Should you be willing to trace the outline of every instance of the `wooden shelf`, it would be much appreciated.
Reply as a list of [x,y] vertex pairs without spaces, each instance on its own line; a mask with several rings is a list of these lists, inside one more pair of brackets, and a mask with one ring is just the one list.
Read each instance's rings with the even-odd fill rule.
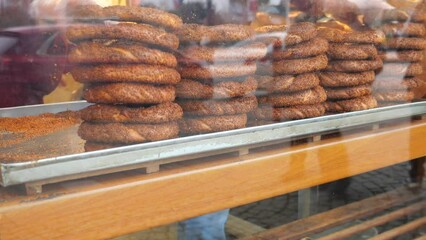
[[253,152],[243,156],[229,155],[181,163],[179,167],[171,167],[152,174],[143,174],[139,171],[133,171],[59,183],[45,186],[45,194],[25,196],[15,188],[0,188],[0,239],[41,239],[104,239],[170,223],[222,209],[234,207],[363,173],[424,156],[426,156],[426,119],[410,122],[402,123],[364,132],[351,134],[342,133],[338,136],[315,142],[311,142],[294,146],[285,146]]

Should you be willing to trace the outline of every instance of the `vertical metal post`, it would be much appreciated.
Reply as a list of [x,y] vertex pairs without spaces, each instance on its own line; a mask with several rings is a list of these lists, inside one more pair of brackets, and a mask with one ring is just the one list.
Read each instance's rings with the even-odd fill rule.
[[[299,219],[307,217],[317,212],[318,208],[319,198],[319,189],[318,185],[313,187],[309,188],[298,191],[298,217]],[[320,135],[315,135],[308,138],[308,142],[316,142],[321,141],[322,136]]]
[[317,207],[319,194],[319,190],[318,186],[301,190],[298,191],[298,217],[299,219],[307,217],[317,212]]

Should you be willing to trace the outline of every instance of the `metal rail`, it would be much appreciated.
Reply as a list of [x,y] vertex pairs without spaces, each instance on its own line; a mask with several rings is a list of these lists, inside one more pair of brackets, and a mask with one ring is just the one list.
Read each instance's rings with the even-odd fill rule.
[[[331,115],[308,119],[286,122],[222,132],[183,137],[175,139],[140,144],[104,150],[57,157],[18,163],[0,163],[1,174],[0,185],[5,186],[40,181],[53,178],[117,168],[148,162],[160,160],[186,157],[209,154],[213,155],[217,152],[234,151],[242,147],[249,147],[296,137],[300,137],[320,133],[385,121],[419,115],[426,114],[426,102],[418,102],[355,112]],[[4,109],[0,109],[0,117],[17,117],[27,115],[34,115],[49,112],[58,112],[68,110],[78,110],[87,106],[85,101],[42,105]]]

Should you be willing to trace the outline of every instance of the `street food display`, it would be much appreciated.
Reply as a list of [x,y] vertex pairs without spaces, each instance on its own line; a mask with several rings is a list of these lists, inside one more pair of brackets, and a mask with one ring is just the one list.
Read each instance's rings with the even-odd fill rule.
[[[10,107],[11,94],[7,94],[7,107],[0,107],[0,189],[24,183],[28,194],[41,193],[41,185],[121,172],[133,169],[145,169],[147,173],[156,172],[165,164],[235,153],[240,156],[255,152],[260,148],[294,140],[317,144],[328,133],[340,135],[340,131],[365,127],[376,130],[384,123],[391,125],[403,119],[423,119],[426,114],[426,76],[425,72],[426,28],[426,4],[422,1],[404,5],[398,1],[330,1],[283,1],[273,11],[261,2],[257,12],[238,21],[214,15],[214,9],[201,19],[185,16],[184,8],[173,13],[151,7],[128,4],[113,6],[101,6],[94,3],[71,4],[58,21],[66,22],[59,32],[50,35],[36,52],[44,56],[57,54],[57,48],[62,47],[66,53],[66,63],[46,73],[52,86],[62,86],[57,74],[68,74],[83,87],[80,101],[64,103]],[[0,74],[5,68],[10,76],[16,76],[20,69],[10,63],[14,57],[1,57]],[[17,91],[13,78],[0,76],[1,93]],[[28,91],[35,90],[40,100],[42,86],[28,86]],[[3,51],[16,57],[22,49],[18,46],[15,50]],[[8,30],[4,38],[11,38],[13,30]],[[296,149],[291,153],[298,154],[304,149]],[[26,82],[17,80],[21,88]],[[233,206],[248,202],[236,202]],[[376,167],[385,167],[384,162]],[[302,189],[296,186],[292,191]]]
[[[67,17],[73,23],[64,29],[63,35],[70,46],[68,56],[71,74],[76,81],[85,84],[83,99],[92,104],[76,112],[82,121],[78,129],[78,135],[85,144],[85,151],[92,151],[215,132],[226,131],[249,127],[354,111],[362,111],[378,107],[414,101],[414,91],[425,85],[425,81],[420,76],[423,72],[423,51],[426,47],[424,17],[420,8],[409,11],[384,9],[378,17],[366,9],[363,20],[355,20],[336,13],[331,3],[319,1],[310,7],[293,3],[298,15],[289,17],[286,23],[251,26],[239,24],[220,24],[212,26],[196,23],[184,23],[178,15],[152,8],[133,6],[120,6],[76,5],[67,10]],[[2,162],[18,161],[9,159],[7,154],[2,154]],[[344,3],[343,10],[351,9]],[[363,14],[352,9],[352,14]],[[2,131],[9,132],[7,125]],[[41,160],[24,157],[29,160]],[[46,158],[53,156],[47,153]]]

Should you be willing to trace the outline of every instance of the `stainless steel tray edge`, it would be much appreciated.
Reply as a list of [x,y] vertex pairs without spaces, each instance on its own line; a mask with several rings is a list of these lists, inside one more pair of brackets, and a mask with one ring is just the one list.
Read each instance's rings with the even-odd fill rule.
[[[325,116],[316,118],[293,121],[216,133],[185,137],[112,149],[39,160],[32,162],[1,164],[1,174],[0,185],[5,186],[44,180],[57,177],[125,166],[140,163],[164,159],[186,156],[227,149],[236,149],[243,146],[247,146],[289,138],[360,125],[411,116],[426,113],[426,102],[413,103],[362,111]],[[83,102],[70,103],[75,106],[68,106],[68,109],[78,110],[81,106],[89,104]]]

